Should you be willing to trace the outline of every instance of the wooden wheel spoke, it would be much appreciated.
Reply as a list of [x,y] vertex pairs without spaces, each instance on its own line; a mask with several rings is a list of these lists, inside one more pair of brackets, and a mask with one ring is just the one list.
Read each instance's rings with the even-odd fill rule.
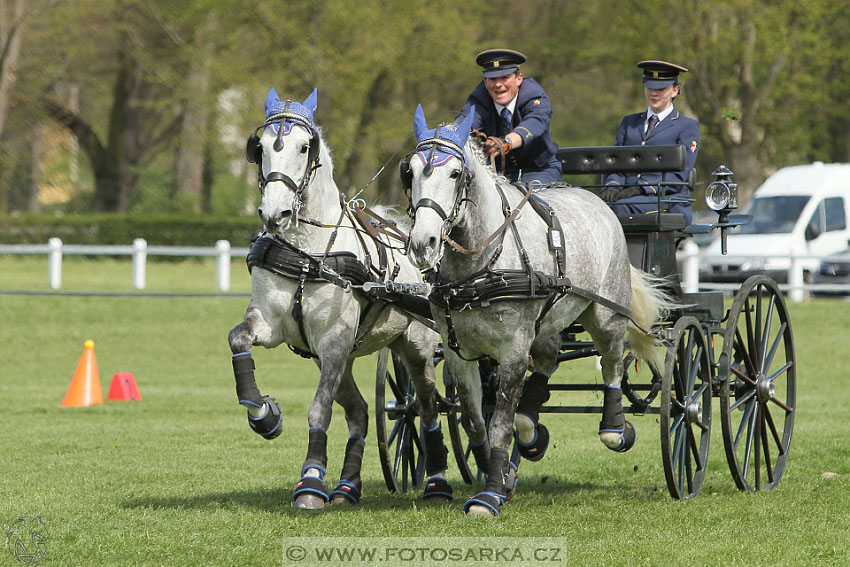
[[730,405],[730,411],[738,408],[738,407],[752,399],[756,395],[755,389],[751,389],[746,393],[738,398],[735,403]]
[[762,441],[762,448],[764,455],[764,460],[765,468],[768,478],[768,482],[770,483],[774,482],[773,465],[770,454],[770,445],[768,435],[764,430],[764,426],[767,417],[763,412],[762,421],[760,425]]
[[784,338],[784,335],[787,324],[786,323],[782,323],[778,332],[775,336],[763,360],[761,368],[765,370],[771,367],[776,354],[779,347]]
[[776,426],[776,424],[770,411],[768,406],[763,406],[763,413],[765,422],[772,436],[780,455],[785,454],[785,448],[780,434]]
[[399,402],[406,402],[406,396],[400,389],[393,377],[388,373],[386,380],[387,384],[389,384],[391,390],[395,398]]
[[766,316],[761,320],[764,324],[759,344],[760,364],[760,368],[762,369],[766,368],[768,351],[767,347],[773,322],[773,315],[776,298],[772,294],[768,303]]

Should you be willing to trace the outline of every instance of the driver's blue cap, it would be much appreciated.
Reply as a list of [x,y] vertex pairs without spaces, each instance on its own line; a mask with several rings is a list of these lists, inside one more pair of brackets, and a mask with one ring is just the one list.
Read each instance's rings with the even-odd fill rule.
[[642,81],[645,87],[652,89],[662,89],[672,85],[677,81],[679,74],[689,70],[679,65],[663,61],[655,60],[649,60],[638,63],[637,66],[643,69]]
[[490,78],[506,76],[516,71],[522,63],[526,62],[526,56],[518,51],[506,49],[492,49],[481,52],[476,58],[476,63],[482,67],[483,75],[484,78]]

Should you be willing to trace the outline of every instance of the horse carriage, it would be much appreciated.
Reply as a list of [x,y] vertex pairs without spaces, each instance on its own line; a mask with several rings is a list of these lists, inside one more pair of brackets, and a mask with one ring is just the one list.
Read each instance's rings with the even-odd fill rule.
[[[352,358],[377,351],[376,408],[378,448],[386,484],[393,492],[423,488],[424,498],[451,499],[451,488],[445,478],[448,457],[438,416],[445,415],[453,453],[463,481],[470,483],[483,472],[485,489],[465,503],[464,512],[495,516],[514,491],[520,456],[537,461],[545,451],[549,436],[539,414],[601,412],[600,439],[612,451],[627,451],[634,443],[634,430],[624,413],[660,415],[662,455],[668,489],[674,498],[696,497],[703,483],[709,447],[713,397],[719,398],[726,454],[734,480],[741,490],[771,489],[779,483],[786,464],[794,422],[796,371],[791,325],[782,295],[773,280],[759,275],[745,282],[727,311],[721,293],[683,293],[674,260],[676,243],[690,233],[735,225],[725,206],[716,225],[686,228],[680,216],[667,213],[619,219],[592,192],[570,187],[513,187],[489,169],[476,141],[469,139],[469,121],[428,129],[420,106],[413,122],[418,144],[402,163],[402,182],[410,193],[410,235],[360,203],[346,201],[333,183],[331,156],[314,121],[316,91],[302,103],[280,100],[272,88],[266,101],[266,122],[248,139],[247,158],[257,165],[264,233],[255,241],[248,258],[253,284],[252,298],[242,322],[229,335],[237,393],[252,429],[269,440],[281,434],[282,410],[273,397],[259,394],[250,347],[285,344],[320,366],[319,388],[308,412],[309,436],[307,455],[292,499],[299,508],[321,508],[328,500],[360,502],[359,474],[367,430],[367,407],[351,375]],[[684,147],[650,148],[570,148],[558,152],[566,173],[603,173],[607,171],[682,171]],[[325,487],[327,430],[334,400],[344,408],[350,435],[338,486],[331,492]],[[550,378],[560,363],[599,355],[604,384],[559,384]],[[603,407],[546,405],[552,391],[602,391]],[[651,368],[648,385],[629,377],[634,353]],[[717,195],[734,189],[729,171],[718,170]],[[442,361],[444,393],[438,392],[434,366]],[[622,393],[632,405],[623,407]]]
[[[677,300],[678,307],[670,311],[663,325],[665,357],[661,368],[649,363],[650,379],[642,384],[630,378],[629,368],[640,364],[631,353],[625,357],[622,391],[630,403],[625,413],[659,415],[661,451],[667,487],[673,499],[695,498],[703,485],[710,444],[713,397],[719,400],[722,435],[729,467],[736,486],[743,491],[767,490],[778,486],[785,468],[792,435],[796,402],[796,372],[793,336],[785,301],[776,283],[768,276],[753,276],[743,283],[726,309],[722,292],[684,293],[675,253],[679,242],[692,235],[718,229],[725,235],[725,230],[748,221],[744,215],[731,215],[736,191],[730,171],[720,166],[709,190],[715,192],[712,204],[720,218],[716,224],[685,227],[682,215],[669,213],[618,216],[625,235],[631,264],[666,281],[665,287]],[[380,353],[376,379],[376,412],[379,447],[386,484],[390,491],[416,490],[423,480],[421,445],[416,438],[415,391],[403,366],[393,357],[388,368],[389,351]],[[665,174],[685,169],[685,146],[620,147],[561,148],[558,154],[565,175],[658,172]],[[440,406],[446,416],[457,467],[464,482],[471,483],[482,475],[470,461],[470,451],[459,424],[459,406],[451,374],[443,372],[446,395]],[[576,323],[562,331],[558,363],[599,355],[593,341],[579,340],[584,330]],[[485,415],[490,416],[497,387],[492,367],[482,363],[481,373]],[[602,413],[602,406],[544,404],[538,411],[542,414]],[[605,389],[601,383],[548,383],[547,392],[599,392]],[[669,202],[662,189],[676,183],[662,180],[658,211],[664,211]],[[442,345],[434,360],[442,361]],[[687,181],[693,191],[694,179]]]

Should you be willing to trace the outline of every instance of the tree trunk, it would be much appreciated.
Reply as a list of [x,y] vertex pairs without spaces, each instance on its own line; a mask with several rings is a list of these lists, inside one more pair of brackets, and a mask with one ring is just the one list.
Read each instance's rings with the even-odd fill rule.
[[7,26],[5,21],[0,21],[0,139],[1,141],[12,88],[15,81],[17,65],[21,42],[21,26],[24,10],[24,0],[15,0],[11,25]]
[[213,56],[211,43],[205,40],[205,36],[213,29],[216,21],[214,14],[209,13],[205,21],[205,25],[200,28],[197,35],[198,55],[191,64],[187,83],[192,89],[183,112],[179,146],[176,158],[174,188],[171,195],[181,195],[192,212],[200,212],[202,208],[204,181],[204,161],[205,141],[208,136],[211,112],[209,104],[211,84],[210,80]]

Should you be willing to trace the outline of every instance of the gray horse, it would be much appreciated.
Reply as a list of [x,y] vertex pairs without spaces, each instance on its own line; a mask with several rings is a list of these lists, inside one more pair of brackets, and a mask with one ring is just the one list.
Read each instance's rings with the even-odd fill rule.
[[[440,339],[437,333],[391,302],[370,298],[351,286],[367,282],[421,282],[421,276],[404,255],[366,235],[336,187],[330,152],[313,120],[317,96],[316,89],[303,103],[281,100],[272,88],[265,102],[266,122],[248,139],[248,160],[258,164],[258,180],[262,198],[259,213],[266,231],[254,242],[247,260],[252,269],[252,296],[243,321],[228,333],[239,402],[247,408],[250,427],[268,440],[280,435],[282,410],[272,397],[261,395],[255,382],[251,347],[258,345],[271,349],[285,342],[298,353],[313,358],[320,369],[318,387],[308,412],[309,442],[300,478],[293,495],[295,507],[321,509],[328,500],[359,503],[361,490],[360,470],[368,423],[368,408],[352,377],[352,359],[388,346],[399,355],[414,381],[425,443],[427,486],[423,498],[451,499],[451,488],[445,478],[447,452],[437,418],[433,355]],[[337,489],[330,493],[323,483],[327,464],[327,432],[334,400],[344,408],[350,436]]]
[[[474,395],[478,376],[475,360],[484,358],[497,362],[499,393],[487,433],[472,428],[471,441],[490,444],[490,459],[484,491],[467,501],[463,509],[470,515],[498,515],[513,486],[508,480],[514,474],[508,457],[517,407],[523,415],[518,421],[520,449],[546,450],[539,442],[546,432],[537,421],[537,410],[548,393],[546,383],[556,364],[551,339],[576,320],[590,333],[601,356],[605,387],[603,416],[599,432],[601,441],[614,451],[626,451],[634,444],[634,429],[623,417],[620,384],[623,373],[623,355],[627,346],[640,357],[657,365],[663,353],[655,338],[636,328],[649,329],[673,305],[648,275],[630,265],[622,227],[608,206],[591,192],[571,187],[533,188],[513,186],[489,167],[476,141],[468,138],[471,113],[464,123],[428,129],[421,106],[416,110],[414,129],[419,145],[402,168],[402,180],[410,190],[413,221],[407,252],[417,266],[435,270],[431,296],[433,317],[449,347],[445,349],[447,365],[462,395]],[[524,377],[532,359],[535,371],[527,381]],[[528,435],[528,426],[538,429],[535,435]]]

